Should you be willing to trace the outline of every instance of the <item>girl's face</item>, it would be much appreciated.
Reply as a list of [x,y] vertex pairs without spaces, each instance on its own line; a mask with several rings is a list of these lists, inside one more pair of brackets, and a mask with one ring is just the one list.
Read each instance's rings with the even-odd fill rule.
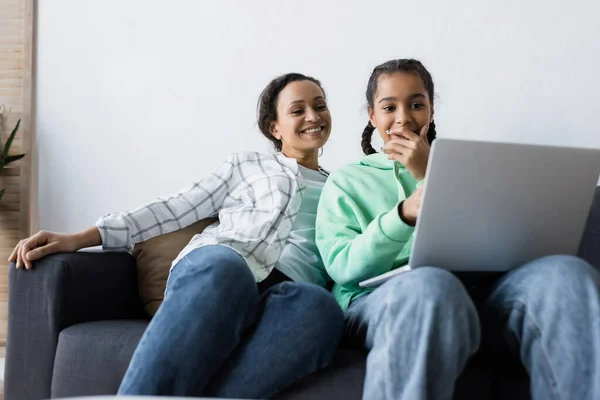
[[282,141],[282,149],[283,153],[305,152],[316,150],[324,146],[329,137],[331,129],[331,116],[323,92],[319,86],[310,80],[291,82],[279,93],[277,105],[277,120],[272,125],[271,132],[273,136]]
[[430,124],[433,117],[433,107],[429,96],[419,75],[411,72],[396,72],[391,74],[384,74],[379,77],[373,105],[368,107],[370,121],[377,129],[385,144],[395,136],[401,137],[400,128],[406,128],[418,135],[424,126]]

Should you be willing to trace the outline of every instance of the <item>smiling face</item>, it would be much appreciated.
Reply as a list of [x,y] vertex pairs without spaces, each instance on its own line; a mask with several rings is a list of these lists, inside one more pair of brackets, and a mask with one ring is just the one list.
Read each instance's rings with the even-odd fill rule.
[[429,95],[419,74],[412,72],[395,72],[390,74],[381,74],[377,81],[377,89],[371,102],[368,107],[369,117],[372,125],[376,127],[385,144],[395,136],[401,136],[399,132],[400,128],[406,128],[418,135],[423,127],[430,124],[433,117],[433,106]]
[[323,91],[316,83],[308,80],[302,80],[289,83],[279,94],[277,101],[277,118],[271,125],[270,133],[282,142],[282,151],[287,154],[304,153],[317,150],[325,145],[330,135],[332,122],[330,114]]

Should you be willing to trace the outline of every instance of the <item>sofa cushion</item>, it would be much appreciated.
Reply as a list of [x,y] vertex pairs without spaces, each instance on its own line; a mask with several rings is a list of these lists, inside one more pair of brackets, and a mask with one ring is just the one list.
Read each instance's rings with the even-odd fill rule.
[[362,396],[364,380],[366,369],[366,351],[359,349],[340,348],[335,357],[332,365],[325,369],[317,372],[297,382],[278,396],[277,399],[296,400],[331,399],[360,400]]
[[[133,353],[149,321],[103,321],[78,324],[65,329],[60,334],[55,359],[52,383],[52,397],[65,397],[116,394]],[[340,349],[334,360],[333,365],[321,372],[316,373],[299,381],[277,398],[284,399],[309,399],[336,398],[357,399],[361,398],[365,369],[366,351],[351,349]]]
[[[60,333],[54,364],[51,398],[61,397],[115,394],[125,373],[133,353],[149,321],[120,320],[118,321],[102,321],[79,324],[65,329]],[[328,398],[361,399],[362,395],[367,353],[363,349],[340,348],[331,366],[298,381],[276,398],[290,400],[302,399],[307,400]],[[528,399],[528,380],[525,372],[518,362],[513,361],[503,364],[495,360],[491,362],[481,357],[475,357],[469,363],[456,384],[454,400],[483,400],[490,399],[490,393],[498,394],[502,391],[502,395],[493,397],[500,399]],[[494,378],[495,383],[491,382],[490,377]]]
[[[367,352],[361,349],[341,347],[336,355],[333,364],[322,371],[317,372],[297,382],[281,394],[278,399],[293,400],[308,399],[306,400],[329,399],[361,400],[366,370],[366,364]],[[488,361],[480,356],[470,360],[455,385],[454,400],[491,400],[492,382],[490,378]],[[516,390],[511,390],[508,395],[514,397],[501,397],[501,399],[528,399]],[[509,370],[514,368],[514,363],[508,365]],[[514,384],[523,382],[517,379]]]
[[71,326],[65,329],[60,333],[55,357],[51,389],[52,398],[59,397],[81,396],[115,394],[121,382],[133,353],[149,321],[123,320],[118,321],[102,321],[86,323]]
[[132,254],[136,259],[138,276],[139,293],[143,306],[149,315],[154,315],[164,298],[164,292],[166,287],[166,283],[172,262],[183,249],[190,241],[194,235],[201,233],[206,227],[218,220],[214,219],[204,219],[193,224],[181,230],[158,236],[135,245]]

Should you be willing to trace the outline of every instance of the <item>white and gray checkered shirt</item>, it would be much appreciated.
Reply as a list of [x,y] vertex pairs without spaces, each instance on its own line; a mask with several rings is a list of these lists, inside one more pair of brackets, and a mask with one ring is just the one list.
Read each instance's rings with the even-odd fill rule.
[[173,262],[173,266],[191,251],[203,245],[216,244],[227,246],[238,252],[246,261],[258,282],[264,280],[276,265],[300,207],[305,188],[296,160],[287,158],[282,153],[264,154],[253,152],[235,153],[207,177],[168,197],[162,197],[128,212],[109,214],[99,219],[96,223],[101,235],[103,248],[107,250],[121,250],[130,251],[136,243],[184,228],[202,219],[218,216],[220,221],[208,227],[200,235],[195,235]]

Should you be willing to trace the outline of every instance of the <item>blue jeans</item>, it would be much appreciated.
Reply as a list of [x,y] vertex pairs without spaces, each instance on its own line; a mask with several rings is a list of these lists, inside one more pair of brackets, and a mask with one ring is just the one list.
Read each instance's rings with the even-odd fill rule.
[[298,379],[330,364],[343,331],[343,313],[331,294],[322,288],[311,284],[284,282],[271,287],[260,297],[254,278],[245,261],[234,251],[224,246],[214,245],[196,249],[179,262],[172,271],[167,284],[167,296],[149,325],[135,351],[118,393],[130,395],[173,395],[177,396],[206,395],[215,397],[256,398],[271,397]]
[[452,399],[455,382],[469,359],[478,349],[482,337],[486,350],[493,352],[510,352],[519,357],[531,377],[531,392],[533,400],[572,399],[584,400],[600,399],[600,273],[583,260],[569,256],[551,256],[534,261],[508,273],[493,287],[490,294],[477,308],[461,282],[449,272],[436,268],[419,268],[396,277],[369,294],[354,301],[346,313],[346,338],[352,341],[363,343],[369,351],[363,398],[368,399]]

